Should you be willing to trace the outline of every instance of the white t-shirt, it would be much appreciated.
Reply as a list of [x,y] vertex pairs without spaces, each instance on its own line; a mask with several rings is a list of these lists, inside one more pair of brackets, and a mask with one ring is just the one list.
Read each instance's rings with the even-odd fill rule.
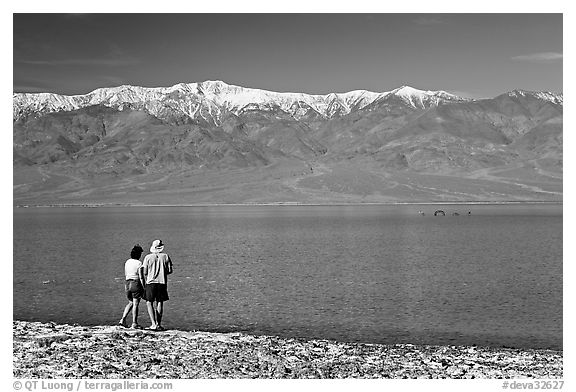
[[140,260],[132,259],[128,259],[125,263],[125,272],[126,280],[132,279],[139,280],[138,270],[142,267],[142,263]]

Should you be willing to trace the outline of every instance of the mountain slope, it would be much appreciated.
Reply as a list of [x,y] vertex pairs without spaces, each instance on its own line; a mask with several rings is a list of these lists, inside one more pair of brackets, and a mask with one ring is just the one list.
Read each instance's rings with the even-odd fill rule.
[[102,105],[121,109],[128,108],[145,111],[163,120],[178,119],[201,119],[218,124],[223,113],[227,112],[238,114],[247,109],[257,109],[262,111],[279,110],[288,113],[298,120],[307,114],[311,110],[326,118],[345,115],[391,95],[399,95],[414,105],[421,105],[425,102],[437,101],[441,99],[459,100],[459,98],[444,92],[423,91],[405,87],[388,92],[381,93],[359,90],[343,93],[332,93],[324,95],[314,95],[299,93],[281,93],[230,85],[220,81],[208,81],[200,83],[181,83],[170,87],[150,88],[126,85],[110,88],[101,88],[84,95],[67,96],[47,93],[32,94],[28,93],[17,93],[13,95],[13,118],[17,120],[29,116],[61,111],[69,111],[93,105]]
[[455,201],[558,200],[562,200],[562,133],[563,95],[517,90],[489,99],[473,100],[460,98],[442,91],[424,91],[405,86],[383,93],[359,90],[346,93],[318,95],[279,93],[228,85],[222,82],[177,84],[166,88],[124,86],[96,90],[88,94],[68,97],[51,94],[14,94],[13,158],[15,203],[106,201],[162,203],[299,201],[304,202]]
[[122,173],[129,174],[209,166],[214,167],[239,167],[264,165],[270,163],[267,157],[282,156],[282,152],[271,149],[265,150],[256,143],[236,137],[219,128],[207,129],[194,124],[182,125],[170,125],[144,112],[127,109],[122,111],[99,105],[67,112],[53,113],[26,121],[19,120],[14,127],[14,149],[18,159],[28,165],[58,162],[87,173],[95,174],[110,173],[117,174]]

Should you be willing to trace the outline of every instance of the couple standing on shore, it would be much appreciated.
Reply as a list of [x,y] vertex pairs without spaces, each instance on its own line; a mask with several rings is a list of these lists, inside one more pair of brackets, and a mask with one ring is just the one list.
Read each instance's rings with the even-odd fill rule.
[[129,312],[132,310],[132,320],[131,328],[143,329],[137,322],[138,314],[138,308],[141,297],[146,301],[147,307],[151,322],[151,326],[144,329],[151,330],[160,331],[164,330],[161,324],[163,312],[163,303],[169,299],[167,290],[168,274],[173,273],[173,267],[172,262],[168,254],[163,253],[164,245],[161,240],[154,240],[150,249],[150,253],[145,257],[143,262],[139,261],[144,249],[139,245],[135,245],[132,250],[130,258],[125,263],[125,272],[126,280],[125,285],[126,295],[129,302],[126,306],[119,324],[125,327],[125,322]]

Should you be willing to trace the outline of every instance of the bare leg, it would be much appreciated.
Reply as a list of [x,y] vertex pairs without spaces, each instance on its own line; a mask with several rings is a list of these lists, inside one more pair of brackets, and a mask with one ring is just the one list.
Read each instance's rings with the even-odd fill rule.
[[160,326],[161,326],[161,322],[163,313],[163,303],[162,301],[158,301],[157,304],[157,310],[156,315],[157,325]]
[[156,313],[153,302],[147,301],[147,307],[151,322],[151,328],[156,328],[158,324],[157,325]]
[[140,299],[138,298],[139,299],[134,298],[133,301],[133,305],[132,316],[133,324],[137,324],[138,315],[139,305]]
[[132,302],[129,302],[126,306],[123,313],[121,320],[120,318],[120,323],[124,325],[126,318],[128,314],[132,308],[133,304]]

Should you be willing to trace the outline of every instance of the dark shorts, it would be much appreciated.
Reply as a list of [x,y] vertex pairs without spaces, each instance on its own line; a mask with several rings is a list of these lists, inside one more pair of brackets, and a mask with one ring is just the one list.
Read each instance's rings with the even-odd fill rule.
[[144,294],[144,289],[141,284],[139,280],[126,280],[125,285],[126,295],[129,301],[131,301],[134,299],[138,299],[143,298]]
[[167,284],[152,283],[146,284],[144,298],[147,301],[152,302],[156,301],[161,302],[169,300],[167,289]]

